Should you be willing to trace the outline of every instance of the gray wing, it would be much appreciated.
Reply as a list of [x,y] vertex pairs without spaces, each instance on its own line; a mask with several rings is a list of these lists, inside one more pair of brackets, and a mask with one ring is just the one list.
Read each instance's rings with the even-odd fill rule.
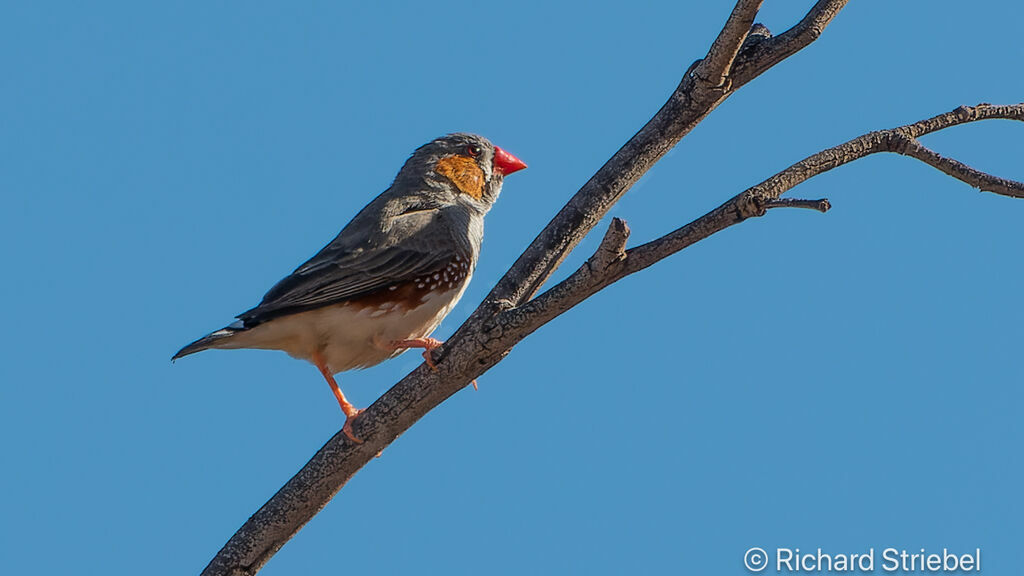
[[327,246],[311,259],[275,285],[264,297],[260,305],[238,316],[247,328],[283,315],[314,309],[358,298],[393,285],[403,283],[442,270],[458,255],[463,256],[447,227],[442,224],[442,213],[429,209],[414,209],[392,217],[377,218],[361,213]]

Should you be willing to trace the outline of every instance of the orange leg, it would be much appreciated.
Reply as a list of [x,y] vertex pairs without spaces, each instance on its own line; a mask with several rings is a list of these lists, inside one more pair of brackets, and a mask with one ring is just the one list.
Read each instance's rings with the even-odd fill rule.
[[352,429],[351,424],[352,420],[364,410],[354,407],[346,398],[336,382],[334,377],[329,370],[323,357],[318,351],[313,355],[312,360],[330,386],[342,410],[346,417],[342,430],[345,435],[355,443],[362,443],[362,440],[356,437]]
[[[438,370],[434,362],[431,354],[433,350],[441,346],[444,343],[434,338],[427,337],[425,338],[419,338],[391,341],[385,348],[389,350],[395,350],[409,348],[424,348],[422,355],[427,365],[435,372]],[[478,390],[477,381],[473,379],[472,384],[474,390]]]

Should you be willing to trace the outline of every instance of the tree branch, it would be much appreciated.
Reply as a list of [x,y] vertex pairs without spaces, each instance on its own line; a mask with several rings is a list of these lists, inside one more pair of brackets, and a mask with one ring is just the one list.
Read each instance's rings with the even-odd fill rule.
[[[738,27],[752,21],[760,1],[740,0],[705,58],[691,66],[667,102],[651,120],[604,164],[540,233],[491,291],[484,304],[464,326],[474,323],[498,309],[499,301],[518,306],[533,296],[568,254],[640,177],[727,97],[743,85],[815,40],[848,0],[823,0],[818,2],[801,22],[778,37],[765,39],[759,35],[760,41],[741,49],[747,34],[738,32]],[[728,79],[719,81],[723,74]]]
[[[501,313],[496,321],[509,331],[529,334],[614,282],[648,267],[726,228],[752,217],[763,216],[768,209],[786,207],[811,208],[825,213],[831,206],[828,200],[784,199],[780,196],[807,179],[872,154],[883,152],[898,153],[919,159],[976,188],[1015,198],[1024,198],[1024,183],[998,178],[937,154],[922,145],[910,135],[921,135],[964,123],[987,119],[1006,119],[1024,121],[1024,103],[1010,106],[993,106],[985,104],[974,107],[961,107],[951,112],[897,128],[872,132],[810,156],[732,198],[704,216],[658,239],[625,251],[624,255],[612,260],[602,257],[611,236],[624,237],[612,233],[614,229],[628,229],[622,220],[614,219],[598,252],[588,262],[563,281],[524,305]],[[596,260],[609,263],[603,266],[591,265]]]
[[1020,182],[1004,179],[979,171],[956,160],[942,156],[921,144],[917,139],[903,136],[898,136],[902,145],[899,149],[894,151],[907,156],[915,158],[937,169],[982,191],[989,192],[1016,198],[1024,198],[1024,188]]
[[827,27],[849,0],[819,0],[799,23],[782,34],[760,42],[749,50],[744,52],[745,57],[736,62],[732,71],[733,90],[759,76],[768,69],[799,51],[819,38]]
[[779,195],[811,177],[868,154],[885,151],[898,152],[926,162],[962,180],[999,193],[1018,193],[1020,184],[992,177],[914,145],[920,135],[953,125],[988,118],[1021,118],[1023,105],[964,108],[895,130],[872,133],[812,156],[748,190],[699,219],[653,242],[625,250],[629,230],[623,221],[614,218],[598,250],[585,266],[534,300],[530,300],[569,253],[644,173],[731,93],[818,38],[847,0],[820,0],[795,27],[775,37],[753,21],[761,1],[739,0],[707,56],[691,66],[662,108],[576,194],[534,240],[471,316],[435,355],[439,371],[434,372],[421,365],[374,402],[353,423],[354,432],[365,441],[357,446],[339,432],[287,483],[241,527],[205,569],[204,574],[255,574],[288,540],[325,505],[357,471],[425,414],[503,359],[513,346],[539,327],[608,284],[644,268],[720,230],[775,207],[826,207],[827,201],[779,201]]
[[791,207],[796,208],[802,208],[816,210],[823,213],[828,211],[831,207],[830,202],[826,199],[811,200],[801,199],[778,198],[769,201],[764,204],[766,209]]
[[588,260],[587,265],[590,269],[597,271],[604,271],[626,258],[626,243],[630,234],[630,229],[624,220],[617,218],[613,218],[605,235],[595,254]]
[[710,48],[708,54],[694,70],[694,75],[708,83],[710,88],[719,89],[727,87],[727,81],[734,62],[747,35],[754,23],[754,20],[763,0],[740,0],[735,7],[722,30]]

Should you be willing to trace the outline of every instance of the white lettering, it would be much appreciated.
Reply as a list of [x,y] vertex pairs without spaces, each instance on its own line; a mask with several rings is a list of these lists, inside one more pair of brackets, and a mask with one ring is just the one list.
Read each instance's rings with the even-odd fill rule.
[[893,548],[886,548],[882,554],[883,563],[882,566],[883,571],[892,572],[899,569],[899,563],[898,559],[899,551]]
[[[792,562],[794,555],[792,550],[787,548],[778,548],[777,551],[776,571],[782,571],[782,565],[785,564],[787,571],[793,571]],[[783,553],[785,553],[787,557],[783,558]]]

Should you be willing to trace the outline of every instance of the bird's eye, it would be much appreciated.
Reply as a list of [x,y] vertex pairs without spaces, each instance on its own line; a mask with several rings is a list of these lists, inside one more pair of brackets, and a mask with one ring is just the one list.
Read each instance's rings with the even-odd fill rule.
[[482,148],[477,145],[468,145],[467,150],[468,154],[473,157],[479,157],[482,152]]

